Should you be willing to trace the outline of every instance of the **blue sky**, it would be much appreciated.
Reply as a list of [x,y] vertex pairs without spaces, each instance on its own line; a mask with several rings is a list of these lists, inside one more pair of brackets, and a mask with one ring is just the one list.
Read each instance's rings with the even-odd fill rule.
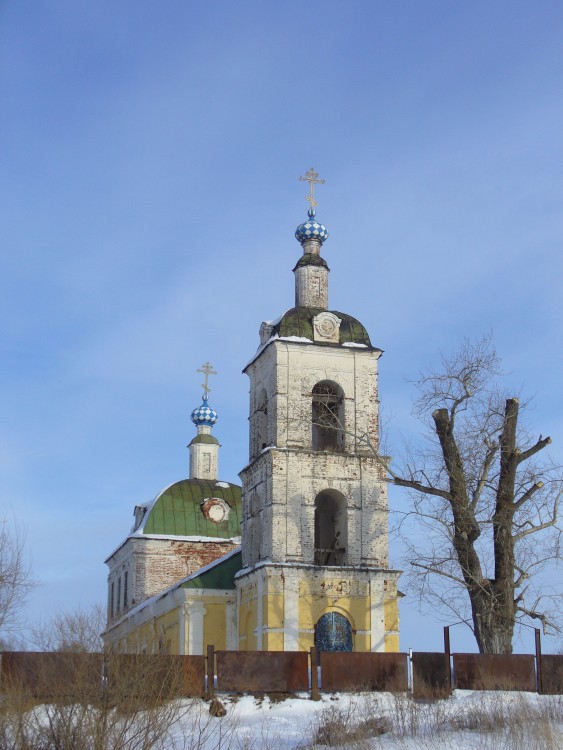
[[[259,324],[293,306],[293,266],[301,251],[292,234],[306,214],[305,186],[296,179],[313,165],[327,182],[318,191],[318,216],[331,232],[323,253],[331,266],[330,306],[359,317],[385,355],[381,363],[381,398],[395,444],[419,430],[410,414],[417,372],[468,337],[492,330],[513,387],[535,396],[532,429],[554,438],[554,457],[562,459],[561,339],[562,311],[563,6],[558,2],[385,2],[378,0],[287,2],[109,2],[105,0],[4,2],[0,8],[2,252],[0,258],[1,365],[0,414],[0,512],[25,526],[33,570],[41,583],[29,601],[28,620],[106,599],[104,559],[130,529],[133,506],[187,473],[187,444],[194,432],[188,415],[200,400],[198,366],[209,359],[218,371],[211,400],[220,415],[221,478],[234,481],[247,458],[247,382],[240,370],[256,350]],[[402,647],[440,648],[441,625],[404,603]],[[393,489],[390,504],[398,507],[405,499]]]

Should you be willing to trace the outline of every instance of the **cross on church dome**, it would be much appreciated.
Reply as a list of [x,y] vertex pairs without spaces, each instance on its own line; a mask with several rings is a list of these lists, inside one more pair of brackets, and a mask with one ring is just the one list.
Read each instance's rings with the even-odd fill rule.
[[312,168],[306,172],[305,176],[298,177],[300,181],[308,181],[310,185],[310,193],[306,198],[310,205],[307,213],[308,217],[307,221],[299,225],[296,230],[295,235],[296,239],[302,244],[309,239],[318,240],[321,244],[328,238],[329,234],[325,226],[318,222],[315,217],[316,213],[315,208],[318,204],[314,197],[314,184],[325,184],[325,179],[318,179],[318,173]]
[[305,176],[300,176],[299,179],[301,181],[305,181],[309,182],[310,186],[310,194],[306,198],[310,205],[310,209],[312,209],[314,214],[314,209],[318,204],[314,198],[314,184],[324,184],[326,180],[322,179],[318,179],[318,173],[312,168],[306,172]]
[[218,415],[216,411],[208,405],[208,395],[211,389],[208,384],[209,376],[218,374],[213,370],[213,366],[208,362],[206,362],[196,371],[204,374],[205,380],[202,386],[204,392],[201,405],[191,412],[191,421],[197,426],[205,425],[211,427],[218,421]]

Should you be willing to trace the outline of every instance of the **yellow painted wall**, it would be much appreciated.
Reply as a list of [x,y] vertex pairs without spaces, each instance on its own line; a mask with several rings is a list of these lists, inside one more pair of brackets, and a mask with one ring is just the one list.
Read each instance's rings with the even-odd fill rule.
[[203,636],[205,654],[207,645],[214,645],[216,650],[222,650],[226,649],[226,602],[224,598],[220,599],[216,599],[204,597],[197,600],[205,605],[206,612],[204,619],[204,629]]
[[262,640],[263,641],[262,646],[263,650],[274,651],[284,651],[284,636],[283,632],[264,632]]
[[[359,652],[371,652],[371,605],[370,596],[339,595],[341,581],[327,578],[327,593],[319,593],[319,588],[324,589],[324,579],[311,580],[305,570],[299,584],[298,611],[298,650],[308,650],[314,643],[314,628],[320,617],[327,612],[338,612],[348,619],[353,629],[353,650]],[[177,605],[171,610],[127,633],[115,645],[115,650],[131,652],[141,651],[145,639],[147,653],[157,652],[160,648],[171,653],[179,653],[180,615]],[[262,588],[262,650],[283,650],[285,621],[283,584],[277,571],[272,577],[264,580]],[[207,645],[213,644],[218,651],[226,648],[226,597],[210,594],[188,596],[187,603],[191,601],[203,604],[206,610],[204,618],[203,647],[204,653]],[[258,643],[256,632],[258,621],[258,609],[257,588],[255,580],[241,594],[242,602],[238,610],[239,650],[256,651]],[[397,590],[393,586],[386,592],[384,604],[385,651],[399,651],[398,630],[399,626]],[[186,643],[188,630],[186,621]]]
[[263,624],[269,628],[282,628],[284,625],[284,598],[283,594],[277,593],[271,593],[273,594],[268,594],[263,597]]
[[[238,614],[239,630],[239,646],[240,650],[252,651],[256,650],[257,640],[254,632],[257,626],[257,600],[253,598],[250,602],[240,605]],[[241,640],[240,636],[247,636]]]
[[387,597],[384,602],[384,626],[386,631],[399,631],[399,621],[398,602],[397,598]]

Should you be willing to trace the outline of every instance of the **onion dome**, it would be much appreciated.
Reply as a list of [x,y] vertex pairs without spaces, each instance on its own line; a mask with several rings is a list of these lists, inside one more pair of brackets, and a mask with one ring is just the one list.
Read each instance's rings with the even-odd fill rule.
[[197,426],[203,425],[211,427],[218,421],[218,415],[216,411],[208,405],[207,395],[203,396],[202,404],[191,413],[191,421]]
[[316,221],[315,217],[316,213],[314,209],[310,208],[307,213],[309,217],[307,221],[297,227],[295,234],[296,239],[302,244],[305,240],[316,239],[322,243],[329,237],[328,231],[325,226]]

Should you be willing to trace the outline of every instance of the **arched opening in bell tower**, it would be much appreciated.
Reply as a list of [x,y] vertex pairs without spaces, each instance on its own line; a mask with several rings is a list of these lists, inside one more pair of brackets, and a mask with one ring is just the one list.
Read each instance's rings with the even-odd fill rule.
[[322,566],[338,566],[347,564],[347,502],[344,496],[333,490],[324,490],[317,495],[315,499],[314,526],[314,564]]
[[257,407],[257,436],[258,450],[259,452],[268,446],[268,412],[267,405],[268,403],[266,391],[262,388],[259,395]]
[[314,386],[312,392],[312,449],[316,451],[323,451],[342,452],[344,448],[344,393],[339,385],[331,381],[321,381]]

